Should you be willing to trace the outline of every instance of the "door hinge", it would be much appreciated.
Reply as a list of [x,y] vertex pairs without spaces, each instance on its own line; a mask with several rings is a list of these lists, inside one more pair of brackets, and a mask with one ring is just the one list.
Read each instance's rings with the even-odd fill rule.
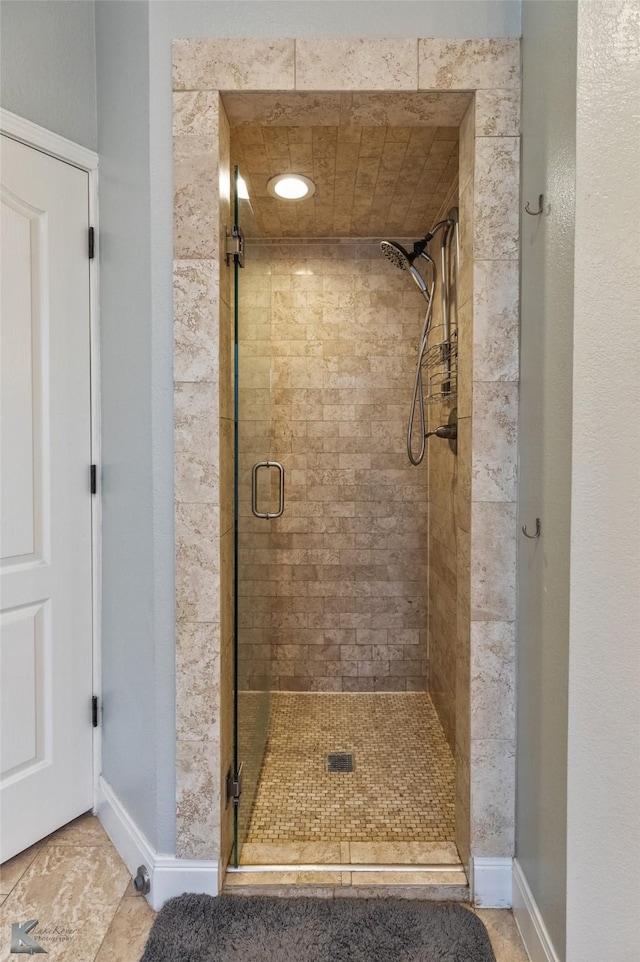
[[99,723],[98,719],[99,705],[98,696],[93,695],[92,698],[92,727],[97,728]]
[[243,768],[243,763],[241,763],[234,778],[232,768],[229,768],[226,780],[226,800],[227,806],[231,800],[236,807],[238,805],[242,792]]
[[90,490],[91,494],[97,494],[97,465],[93,464],[90,467]]
[[244,236],[240,228],[234,227],[233,232],[227,232],[226,239],[226,247],[225,251],[227,264],[237,262],[240,267],[244,267]]
[[88,255],[89,259],[94,259],[95,253],[95,230],[92,226],[88,228]]

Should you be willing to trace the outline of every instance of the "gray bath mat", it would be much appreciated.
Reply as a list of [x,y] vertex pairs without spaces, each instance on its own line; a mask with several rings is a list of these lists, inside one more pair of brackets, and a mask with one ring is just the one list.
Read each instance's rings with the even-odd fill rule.
[[183,895],[166,903],[155,920],[141,962],[496,962],[486,930],[477,916],[460,904],[386,899],[363,900],[354,898],[325,899],[308,897],[293,898]]

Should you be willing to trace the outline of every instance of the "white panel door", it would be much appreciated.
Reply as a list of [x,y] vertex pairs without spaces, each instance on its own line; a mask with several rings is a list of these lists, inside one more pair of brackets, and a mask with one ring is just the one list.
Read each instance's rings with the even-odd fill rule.
[[0,323],[0,863],[92,807],[92,584],[90,462],[91,458],[89,264],[87,252],[88,208],[88,174],[4,136],[0,138],[1,221]]

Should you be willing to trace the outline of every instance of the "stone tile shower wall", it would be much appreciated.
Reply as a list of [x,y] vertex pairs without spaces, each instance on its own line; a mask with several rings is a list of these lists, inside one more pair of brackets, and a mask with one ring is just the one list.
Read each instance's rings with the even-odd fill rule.
[[[451,750],[455,752],[456,706],[456,666],[460,641],[457,622],[458,600],[458,556],[456,530],[456,498],[459,502],[463,495],[459,489],[460,481],[471,458],[470,446],[467,438],[461,439],[454,454],[448,442],[437,438],[429,438],[427,442],[428,476],[428,550],[429,566],[428,589],[428,620],[429,690]],[[427,430],[431,431],[448,422],[450,413],[457,408],[457,392],[451,400],[434,401],[426,406]],[[429,341],[431,347],[443,340],[440,291],[437,287],[432,318],[432,331]],[[459,206],[458,193],[458,177],[454,187],[434,222],[444,219],[449,209]],[[452,310],[452,328],[458,340],[461,324],[469,321],[469,317]],[[432,254],[438,258],[440,235],[431,248]],[[459,224],[459,230],[463,241],[467,231],[467,224]],[[465,245],[460,244],[461,259],[469,255]],[[425,390],[429,372],[424,372]],[[467,487],[466,496],[468,501],[470,493]]]
[[233,438],[232,335],[230,273],[220,249],[230,211],[229,126],[218,91],[174,96],[174,183],[176,215],[174,229],[174,379],[175,508],[176,570],[176,767],[179,774],[176,787],[176,855],[185,858],[217,858],[222,850],[228,857],[231,835],[230,809],[224,804],[224,777],[231,760],[233,673]]
[[[240,276],[241,346],[247,378],[241,389],[241,415],[247,447],[253,448],[269,400],[263,395],[271,380],[272,458],[283,463],[286,474],[286,511],[282,518],[267,523],[243,518],[241,541],[241,636],[248,662],[263,663],[266,643],[271,643],[273,689],[358,692],[422,690],[426,689],[427,517],[427,463],[416,469],[406,457],[405,433],[415,366],[415,347],[423,322],[425,302],[408,275],[390,264],[376,243],[340,242],[247,242],[246,265]],[[250,463],[243,459],[241,482],[248,490]]]
[[[214,453],[202,470],[209,483],[195,495],[176,465],[176,513],[177,593],[176,673],[187,680],[178,686],[178,747],[176,760],[177,852],[182,857],[217,859],[222,872],[229,856],[229,815],[221,789],[231,723],[226,699],[229,690],[228,585],[230,576],[218,524],[225,508],[215,457],[218,446],[224,463],[217,363],[228,372],[229,357],[222,343],[227,307],[217,288],[220,257],[219,197],[224,201],[224,144],[218,116],[219,90],[464,91],[475,92],[466,141],[473,170],[466,197],[461,179],[461,210],[467,205],[471,226],[466,371],[460,370],[459,416],[467,418],[471,453],[469,525],[458,546],[463,570],[469,570],[469,598],[462,597],[458,578],[458,609],[468,599],[469,638],[458,633],[457,690],[464,709],[456,708],[457,842],[464,860],[488,859],[484,867],[507,872],[514,849],[514,746],[513,677],[515,646],[515,477],[514,432],[510,415],[516,403],[518,327],[519,117],[519,40],[448,40],[427,38],[418,40],[182,40],[173,42],[176,140],[176,363],[188,362],[176,375],[176,381],[206,383],[183,431],[183,410],[176,399],[176,445],[197,462],[199,427],[213,433]],[[196,711],[188,678],[198,676],[198,660],[204,660],[208,679]]]

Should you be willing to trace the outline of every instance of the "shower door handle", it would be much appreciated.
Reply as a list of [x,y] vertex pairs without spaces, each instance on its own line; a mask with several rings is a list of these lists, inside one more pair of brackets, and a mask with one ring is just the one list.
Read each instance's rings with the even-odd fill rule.
[[[251,500],[252,512],[256,517],[269,520],[278,518],[283,515],[285,506],[284,485],[284,467],[280,462],[274,461],[262,461],[255,464],[252,470],[252,498]],[[276,513],[266,512],[260,512],[257,505],[258,491],[258,473],[261,468],[276,468],[278,472],[279,482],[278,509]]]

